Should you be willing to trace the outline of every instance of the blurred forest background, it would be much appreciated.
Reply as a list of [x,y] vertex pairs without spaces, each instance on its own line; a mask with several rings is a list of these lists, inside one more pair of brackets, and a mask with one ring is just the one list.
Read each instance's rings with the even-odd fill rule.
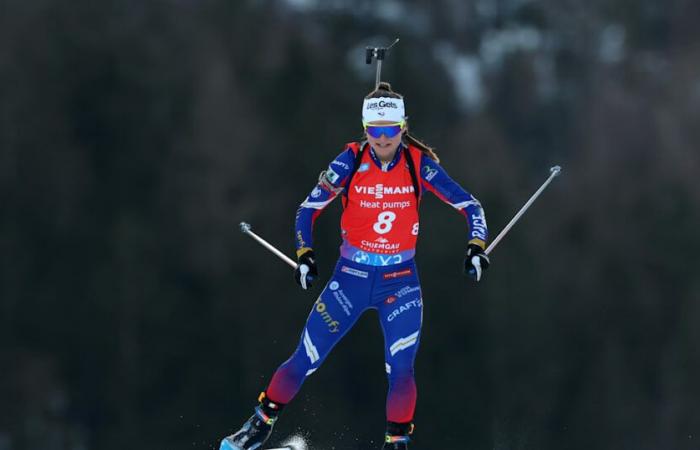
[[[449,0],[422,1],[312,0],[72,0],[3,0],[0,7],[0,450],[209,449],[246,419],[273,371],[294,350],[305,317],[319,290],[304,293],[294,284],[289,268],[237,230],[240,220],[292,255],[294,212],[328,162],[360,133],[361,100],[374,83],[374,68],[364,65],[364,47],[401,39],[385,63],[384,78],[406,97],[413,133],[435,146],[449,174],[483,201],[493,237],[548,175],[549,166],[561,164],[565,170],[494,253],[485,281],[476,286],[460,274],[466,242],[463,218],[433,197],[424,199],[418,256],[425,301],[424,333],[416,367],[419,387],[415,449],[635,449],[700,449],[700,235],[700,63],[700,2],[694,0]],[[385,382],[381,333],[374,312],[366,315],[307,384],[278,424],[272,444],[295,432],[305,432],[317,450],[379,449],[384,429]],[[315,245],[324,282],[338,256],[340,203],[317,220]]]

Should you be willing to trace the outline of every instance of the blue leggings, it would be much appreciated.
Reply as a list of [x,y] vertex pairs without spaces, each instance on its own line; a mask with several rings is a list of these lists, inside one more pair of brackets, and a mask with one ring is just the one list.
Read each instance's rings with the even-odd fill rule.
[[387,398],[387,420],[399,423],[410,422],[413,418],[417,396],[414,375],[414,362],[419,343],[422,320],[422,300],[420,284],[413,259],[393,266],[377,267],[360,264],[341,258],[336,265],[333,275],[315,303],[309,315],[298,346],[292,356],[277,369],[266,391],[271,400],[284,404],[289,403],[298,392],[306,378],[320,366],[333,348],[367,309],[373,308],[378,310],[384,337],[386,370],[389,381],[389,390]]

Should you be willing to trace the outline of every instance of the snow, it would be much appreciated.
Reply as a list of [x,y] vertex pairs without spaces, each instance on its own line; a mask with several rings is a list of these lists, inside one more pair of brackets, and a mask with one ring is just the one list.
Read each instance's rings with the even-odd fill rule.
[[309,450],[305,439],[300,435],[294,435],[284,441],[282,445],[287,447],[291,450]]

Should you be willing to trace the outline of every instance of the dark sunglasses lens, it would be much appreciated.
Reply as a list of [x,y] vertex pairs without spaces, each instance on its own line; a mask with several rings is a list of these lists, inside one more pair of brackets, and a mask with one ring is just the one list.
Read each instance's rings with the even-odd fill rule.
[[383,128],[381,127],[367,127],[367,132],[370,136],[374,138],[378,138],[381,136]]
[[376,138],[380,138],[382,134],[386,135],[388,138],[392,138],[399,134],[402,128],[398,125],[394,126],[370,126],[366,128],[367,132],[371,137]]

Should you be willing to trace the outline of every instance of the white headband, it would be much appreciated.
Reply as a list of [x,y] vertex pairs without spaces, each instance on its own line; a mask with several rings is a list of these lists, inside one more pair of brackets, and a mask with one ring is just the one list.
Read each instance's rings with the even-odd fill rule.
[[363,123],[367,123],[377,121],[403,122],[405,119],[404,99],[395,98],[382,97],[378,98],[364,99],[362,114]]

